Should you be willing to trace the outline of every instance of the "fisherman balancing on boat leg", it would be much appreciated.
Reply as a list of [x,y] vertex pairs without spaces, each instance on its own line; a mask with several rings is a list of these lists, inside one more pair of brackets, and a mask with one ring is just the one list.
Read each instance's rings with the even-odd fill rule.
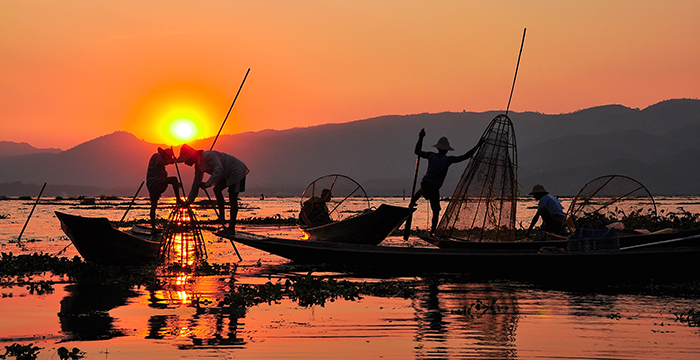
[[[230,203],[230,217],[228,231],[229,235],[235,234],[235,227],[238,210],[238,195],[245,190],[245,184],[246,176],[249,171],[247,167],[242,161],[231,155],[217,151],[211,150],[207,151],[197,150],[183,143],[180,151],[179,162],[183,162],[189,166],[195,165],[195,175],[191,189],[186,204],[189,205],[193,203],[197,196],[200,188],[205,189],[209,187],[214,186],[213,190],[217,199],[218,211],[222,224],[225,224],[225,201],[222,193],[223,189],[228,188],[229,199]],[[209,179],[205,182],[202,181],[204,172],[210,175]]]
[[418,140],[415,147],[414,153],[419,157],[428,159],[428,168],[424,176],[421,181],[420,188],[411,198],[410,207],[415,207],[417,201],[421,196],[430,201],[432,213],[432,219],[430,233],[432,236],[436,229],[438,223],[440,209],[441,211],[439,190],[442,186],[450,165],[464,161],[472,157],[481,145],[481,139],[476,146],[461,156],[448,156],[447,151],[454,150],[450,145],[447,137],[442,137],[432,146],[438,149],[438,153],[422,151],[423,140],[426,134],[423,128],[421,129]]
[[161,195],[167,190],[168,185],[172,185],[178,204],[182,202],[179,193],[179,183],[176,177],[168,177],[166,165],[175,164],[176,160],[173,150],[169,148],[163,149],[159,147],[157,152],[152,155],[149,161],[146,178],[146,183],[149,194],[151,206],[150,211],[151,236],[156,236],[156,212],[157,204]]
[[558,199],[551,195],[545,190],[544,186],[536,183],[529,195],[533,195],[538,202],[537,210],[524,237],[527,238],[531,231],[538,221],[541,216],[542,220],[542,224],[540,227],[541,230],[559,235],[566,236],[568,233],[564,225],[566,218],[561,204]]

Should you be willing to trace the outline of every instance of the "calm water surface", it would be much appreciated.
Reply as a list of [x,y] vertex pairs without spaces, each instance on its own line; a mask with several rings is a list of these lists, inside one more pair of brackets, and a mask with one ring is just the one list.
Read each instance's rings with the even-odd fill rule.
[[[700,358],[700,330],[677,321],[674,312],[700,309],[700,298],[675,296],[622,294],[609,291],[597,293],[545,288],[507,281],[473,282],[457,279],[419,279],[417,297],[410,299],[366,296],[356,301],[337,300],[321,306],[304,307],[290,300],[231,310],[215,306],[228,290],[229,276],[206,276],[186,279],[172,278],[162,291],[148,291],[143,288],[121,291],[113,288],[61,283],[54,285],[55,292],[45,295],[30,295],[25,287],[9,286],[0,288],[0,346],[32,343],[42,347],[39,359],[57,359],[57,347],[78,347],[92,359],[136,359],[220,358],[224,359],[301,358],[379,358],[394,359],[417,358],[475,358],[492,359],[515,358],[627,359],[653,358],[674,359]],[[77,201],[49,201],[37,207],[22,237],[27,250],[23,251],[8,241],[17,239],[34,202],[14,200],[0,201],[0,241],[0,251],[13,253],[42,252],[56,254],[71,243],[62,232],[53,212],[57,210],[85,216],[103,216],[118,221],[127,209],[121,201],[97,201],[97,207],[78,206]],[[242,284],[259,284],[284,278],[290,274],[269,272],[271,266],[286,264],[287,260],[237,243],[243,259],[233,280]],[[299,199],[279,198],[258,199],[243,198],[245,206],[239,217],[296,216]],[[232,245],[204,232],[210,262],[223,263],[237,261]],[[700,198],[669,198],[659,200],[661,209],[674,210],[679,206],[693,212],[700,212]],[[301,234],[293,227],[247,227],[242,230],[267,235],[295,238]],[[459,310],[479,302],[488,303],[494,300],[498,307],[493,311],[476,311],[466,314]],[[525,200],[519,207],[518,220],[527,227],[534,202]],[[148,208],[143,198],[128,213],[128,219],[147,218]],[[414,226],[427,227],[427,205],[421,203],[414,219]],[[376,206],[382,202],[405,205],[406,201],[400,198],[380,198],[371,203]],[[210,305],[198,308],[191,305],[194,299],[213,301]],[[401,238],[388,238],[385,244],[406,246]],[[355,279],[346,274],[335,274],[354,281],[378,281],[374,279]],[[70,245],[63,255],[71,257],[78,254]],[[428,247],[415,237],[408,244]],[[166,218],[170,210],[164,207],[159,215]],[[200,219],[214,215],[204,211],[199,213]]]

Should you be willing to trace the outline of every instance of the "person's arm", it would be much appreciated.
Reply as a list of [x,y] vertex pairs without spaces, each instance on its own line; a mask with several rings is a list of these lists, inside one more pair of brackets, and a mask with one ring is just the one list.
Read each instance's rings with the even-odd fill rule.
[[202,188],[207,188],[217,183],[218,180],[222,177],[224,170],[223,165],[217,153],[213,152],[209,152],[204,159],[207,163],[210,168],[213,169],[209,178]]
[[540,216],[539,214],[539,210],[538,210],[530,223],[529,227],[526,232],[524,236],[526,238],[528,237],[531,230],[536,224],[538,221]]
[[423,158],[427,158],[429,157],[429,153],[422,151],[422,148],[423,140],[426,134],[424,129],[421,129],[420,133],[419,134],[419,138],[416,144],[414,151],[415,155],[416,155]]
[[452,163],[456,163],[461,162],[470,158],[471,158],[478,149],[482,144],[484,139],[480,139],[480,140],[472,149],[468,151],[464,154],[460,156],[453,157],[453,159]]
[[195,175],[193,180],[192,187],[188,196],[187,205],[192,204],[196,198],[198,194],[199,188],[200,188],[202,183],[203,173],[195,163]]

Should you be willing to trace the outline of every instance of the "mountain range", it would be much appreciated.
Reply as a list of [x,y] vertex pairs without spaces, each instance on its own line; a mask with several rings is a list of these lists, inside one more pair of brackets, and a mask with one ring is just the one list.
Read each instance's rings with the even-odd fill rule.
[[[597,177],[611,174],[626,175],[642,183],[655,195],[700,195],[700,99],[674,99],[660,102],[644,109],[637,109],[616,105],[606,105],[558,115],[529,112],[508,112],[516,132],[520,193],[527,194],[535,183],[541,183],[555,196],[573,196],[589,181]],[[232,154],[245,162],[250,169],[244,196],[300,196],[308,184],[322,175],[337,173],[347,175],[360,183],[370,196],[407,196],[411,191],[416,160],[413,150],[421,127],[427,131],[423,149],[429,151],[441,136],[447,136],[457,156],[475,145],[492,119],[502,112],[484,112],[453,112],[382,116],[353,122],[282,130],[268,130],[220,136],[216,143],[216,150]],[[88,141],[65,151],[54,149],[36,149],[25,143],[0,142],[0,195],[9,196],[27,195],[36,196],[43,183],[48,183],[43,196],[111,195],[132,197],[145,177],[148,160],[160,144],[148,143],[127,132],[120,131]],[[443,196],[450,196],[467,163],[453,164],[441,192]],[[193,169],[180,163],[178,167],[186,187],[191,183]],[[210,149],[213,138],[191,141],[190,146],[200,149]],[[419,166],[421,177],[428,164],[423,159]],[[172,174],[178,173],[173,165],[167,169]],[[148,194],[143,188],[141,196]]]

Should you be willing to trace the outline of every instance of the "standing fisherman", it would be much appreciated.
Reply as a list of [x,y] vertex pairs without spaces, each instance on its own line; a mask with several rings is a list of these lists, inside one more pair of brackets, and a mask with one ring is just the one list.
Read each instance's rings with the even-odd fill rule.
[[174,164],[176,161],[173,150],[169,148],[163,149],[159,147],[156,152],[150,158],[147,171],[146,182],[151,204],[150,210],[151,236],[156,236],[156,228],[155,219],[157,204],[161,195],[167,190],[168,185],[172,185],[178,204],[182,202],[179,193],[179,183],[176,177],[168,177],[166,165]]
[[454,150],[450,145],[447,137],[441,137],[433,147],[438,148],[438,153],[422,151],[423,140],[426,134],[423,128],[419,134],[419,138],[416,144],[414,152],[419,157],[428,159],[428,168],[421,182],[421,187],[412,197],[409,207],[415,207],[418,199],[422,196],[427,200],[429,200],[432,212],[432,220],[430,234],[434,235],[439,218],[440,209],[441,211],[439,190],[442,186],[450,165],[464,161],[472,157],[475,152],[481,146],[482,140],[473,148],[461,156],[447,156],[447,151]]
[[[191,190],[188,196],[187,205],[192,204],[197,196],[200,187],[204,189],[214,185],[213,190],[217,199],[218,211],[222,224],[225,224],[225,201],[222,192],[224,188],[228,188],[230,207],[230,218],[228,232],[232,236],[235,232],[235,227],[238,210],[238,195],[245,190],[245,184],[246,176],[249,170],[245,164],[234,156],[217,151],[211,150],[207,151],[197,150],[183,143],[180,151],[179,162],[183,162],[189,166],[195,165],[195,175]],[[211,175],[206,182],[202,181],[204,172]]]

